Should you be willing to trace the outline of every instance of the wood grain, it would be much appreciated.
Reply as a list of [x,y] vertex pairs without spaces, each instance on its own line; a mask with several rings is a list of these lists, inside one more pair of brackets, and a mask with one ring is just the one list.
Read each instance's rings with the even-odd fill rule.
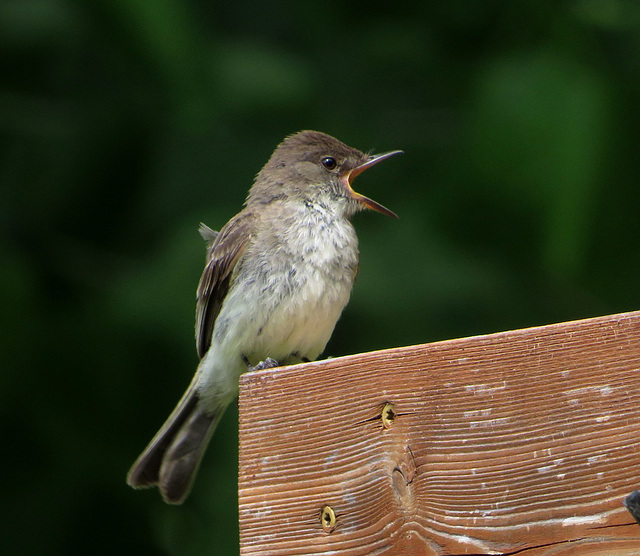
[[[640,314],[636,312],[503,333],[375,352],[247,374],[240,381],[240,463],[239,486],[241,555],[442,555],[446,554],[607,555],[640,555],[640,527],[620,502],[640,484]],[[330,532],[322,526],[321,513],[326,504],[334,510],[337,522]],[[380,413],[387,402],[393,404],[395,419],[384,429]]]

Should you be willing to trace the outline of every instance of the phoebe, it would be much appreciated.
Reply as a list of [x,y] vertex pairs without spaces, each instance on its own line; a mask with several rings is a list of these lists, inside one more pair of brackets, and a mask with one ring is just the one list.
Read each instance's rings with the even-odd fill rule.
[[206,447],[226,408],[237,396],[239,375],[245,371],[314,360],[324,349],[349,298],[358,269],[358,239],[349,218],[365,207],[395,217],[393,212],[351,189],[352,180],[365,170],[400,151],[368,156],[326,134],[314,131],[303,131],[288,137],[280,144],[257,176],[242,211],[235,216],[217,233],[203,224],[199,231],[207,242],[206,264],[197,290],[196,341],[200,362],[191,384],[165,423],[133,465],[127,477],[128,484],[135,488],[158,487],[165,501],[174,504],[182,503],[189,493]]

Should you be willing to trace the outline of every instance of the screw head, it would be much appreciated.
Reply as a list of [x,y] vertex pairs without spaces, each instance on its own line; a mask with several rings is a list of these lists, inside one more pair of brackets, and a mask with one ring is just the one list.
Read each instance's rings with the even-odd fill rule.
[[323,530],[327,533],[331,533],[334,529],[336,525],[336,516],[334,511],[329,505],[325,505],[322,509],[321,514],[321,521]]
[[393,404],[391,402],[387,402],[384,406],[382,410],[381,415],[382,424],[385,429],[389,429],[393,423],[396,416],[396,412],[395,412]]

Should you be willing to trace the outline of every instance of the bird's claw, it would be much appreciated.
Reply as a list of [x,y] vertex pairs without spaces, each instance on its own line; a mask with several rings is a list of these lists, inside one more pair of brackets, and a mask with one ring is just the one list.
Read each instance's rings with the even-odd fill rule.
[[259,363],[252,367],[248,365],[250,371],[256,371],[268,369],[278,367],[279,363],[274,359],[269,357],[263,361],[259,362]]

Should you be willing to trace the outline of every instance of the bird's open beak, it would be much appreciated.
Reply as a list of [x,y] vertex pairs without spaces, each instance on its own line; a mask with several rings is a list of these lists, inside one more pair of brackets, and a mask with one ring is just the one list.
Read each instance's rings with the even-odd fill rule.
[[366,162],[351,170],[346,176],[345,183],[352,198],[368,208],[390,216],[398,219],[398,217],[395,213],[375,201],[354,191],[351,186],[352,181],[360,174],[367,169],[373,166],[379,162],[392,156],[404,152],[400,150],[393,151],[376,155],[371,155]]

